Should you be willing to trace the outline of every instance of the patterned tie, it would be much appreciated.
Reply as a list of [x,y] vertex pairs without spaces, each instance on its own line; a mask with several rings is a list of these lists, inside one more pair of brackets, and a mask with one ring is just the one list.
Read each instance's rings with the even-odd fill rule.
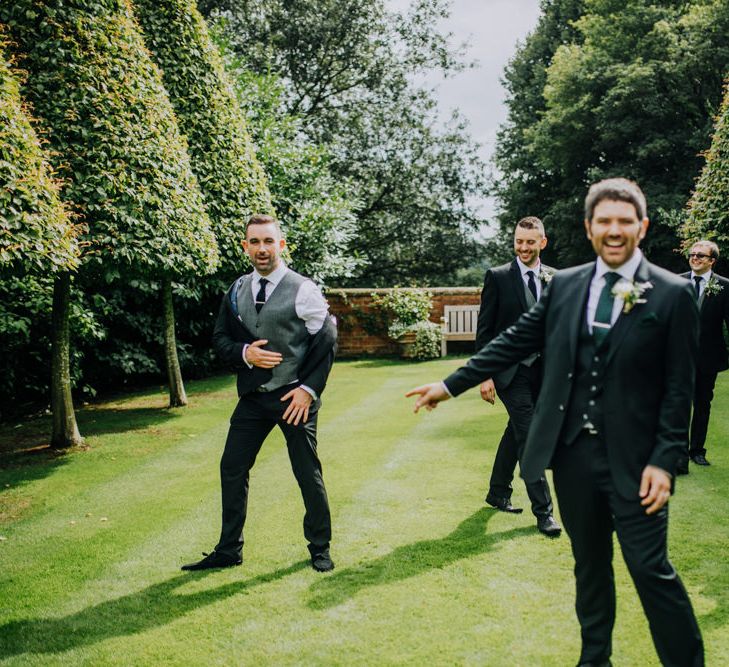
[[702,280],[702,277],[698,276],[694,276],[695,286],[695,295],[697,300],[701,299],[700,298],[700,294],[701,294],[700,288]]
[[530,270],[525,273],[528,277],[528,281],[527,286],[536,301],[538,300],[537,295],[537,290],[535,280],[535,276],[533,271]]
[[260,278],[260,288],[255,300],[255,307],[257,312],[260,313],[261,310],[266,301],[266,286],[270,281],[264,278]]
[[605,284],[600,294],[593,324],[593,337],[596,347],[600,347],[607,337],[610,332],[614,299],[612,292],[613,287],[620,278],[620,274],[613,272],[609,272],[604,275]]

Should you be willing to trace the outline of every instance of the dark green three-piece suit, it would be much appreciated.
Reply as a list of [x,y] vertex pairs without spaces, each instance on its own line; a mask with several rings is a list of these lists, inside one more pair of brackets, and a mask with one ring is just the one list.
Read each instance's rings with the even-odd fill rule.
[[656,648],[663,665],[703,665],[703,644],[687,593],[668,559],[666,547],[668,507],[647,516],[638,496],[642,472],[647,465],[657,466],[674,476],[677,463],[686,449],[699,328],[696,301],[686,281],[642,259],[634,279],[653,285],[642,294],[647,303],[636,304],[627,314],[622,311],[604,342],[597,347],[588,329],[586,313],[590,284],[595,271],[595,262],[556,273],[537,305],[444,381],[453,397],[535,352],[543,351],[544,377],[520,468],[526,483],[538,480],[545,468],[553,468],[554,483],[563,521],[571,540],[575,560],[576,609],[582,632],[582,662],[605,662],[611,654],[611,635],[615,614],[615,595],[612,565],[612,531],[616,533],[649,622]]

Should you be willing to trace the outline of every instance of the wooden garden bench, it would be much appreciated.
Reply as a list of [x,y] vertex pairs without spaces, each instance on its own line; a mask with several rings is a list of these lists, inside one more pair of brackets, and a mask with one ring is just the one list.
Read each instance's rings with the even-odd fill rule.
[[476,337],[478,315],[480,306],[478,305],[444,305],[444,316],[441,318],[442,328],[441,357],[447,355],[447,345],[448,341],[475,341]]

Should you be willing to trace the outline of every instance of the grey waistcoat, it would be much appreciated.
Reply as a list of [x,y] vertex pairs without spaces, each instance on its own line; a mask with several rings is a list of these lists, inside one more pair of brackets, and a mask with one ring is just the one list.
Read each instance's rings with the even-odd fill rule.
[[303,321],[296,313],[295,300],[300,287],[306,278],[289,269],[270,295],[260,312],[256,312],[251,286],[252,274],[247,275],[239,283],[236,298],[239,313],[243,325],[258,339],[268,339],[267,349],[281,353],[283,357],[282,363],[272,369],[272,379],[262,386],[262,390],[271,391],[298,380],[298,370],[308,350],[310,336]]

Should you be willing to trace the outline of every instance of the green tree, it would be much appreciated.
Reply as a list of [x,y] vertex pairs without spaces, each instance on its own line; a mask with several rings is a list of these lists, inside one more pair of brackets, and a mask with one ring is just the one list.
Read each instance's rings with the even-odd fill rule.
[[451,37],[436,30],[436,20],[448,14],[448,0],[419,0],[406,15],[388,11],[383,0],[304,0],[295,3],[284,0],[203,0],[202,9],[225,19],[221,26],[231,47],[256,74],[278,73],[284,83],[287,112],[302,118],[302,130],[314,145],[327,147],[330,169],[337,180],[348,185],[349,199],[357,202],[357,231],[349,244],[349,254],[361,261],[353,276],[337,279],[337,284],[382,285],[442,282],[462,266],[471,264],[480,251],[472,236],[482,222],[471,203],[485,191],[485,166],[478,160],[476,144],[470,139],[465,123],[457,117],[443,128],[432,93],[412,83],[417,76],[434,68],[450,74],[461,69],[461,51],[450,45]]
[[708,144],[713,116],[721,100],[721,83],[729,64],[729,3],[725,0],[698,0],[694,2],[650,2],[646,0],[587,0],[584,14],[575,24],[580,36],[576,43],[559,46],[548,69],[544,92],[547,108],[537,123],[525,129],[524,136],[537,168],[550,175],[552,186],[544,195],[543,216],[561,265],[569,265],[591,257],[588,243],[575,243],[585,189],[590,182],[609,176],[622,175],[638,181],[647,195],[652,226],[643,248],[653,261],[676,270],[683,263],[674,251],[678,244],[676,216],[682,209],[701,166],[700,151]]
[[688,247],[700,239],[711,239],[725,248],[729,239],[729,79],[727,79],[722,105],[716,118],[715,130],[710,148],[705,152],[705,163],[688,206],[688,214],[687,219],[681,230],[684,241],[684,247]]
[[[206,25],[193,0],[136,0],[134,7],[142,28],[146,44],[162,73],[164,82],[182,131],[187,136],[192,168],[197,177],[220,249],[221,265],[219,269],[224,282],[246,264],[240,241],[244,236],[245,223],[253,212],[272,212],[265,175],[258,161],[242,114],[237,104],[217,48],[210,39]],[[171,404],[182,405],[187,403],[177,358],[171,281],[167,280],[162,287],[166,317],[165,337],[171,390]]]
[[331,170],[331,156],[325,146],[314,144],[301,130],[303,119],[288,112],[285,103],[285,86],[276,74],[255,74],[238,59],[229,58],[228,69],[234,76],[240,103],[246,112],[258,151],[258,155],[268,175],[272,199],[285,233],[292,264],[295,269],[322,284],[351,277],[361,262],[349,249],[357,230],[356,211],[360,203],[351,199],[352,185],[335,177]]
[[[79,250],[77,240],[78,228],[73,225],[68,212],[58,196],[59,184],[53,177],[52,170],[30,119],[29,111],[21,99],[19,74],[13,71],[5,55],[5,42],[0,38],[0,275],[3,295],[16,283],[22,286],[26,302],[31,300],[34,292],[33,287],[41,275],[74,270],[78,264]],[[20,382],[24,369],[16,362],[15,353],[30,337],[29,319],[21,316],[9,301],[2,299],[0,309],[0,347],[4,359],[2,385],[10,389]],[[42,361],[47,364],[47,353]]]
[[[499,232],[489,243],[489,253],[494,261],[504,261],[513,255],[512,241],[515,224],[518,220],[529,215],[544,216],[551,200],[557,196],[561,184],[553,172],[544,168],[534,154],[531,142],[526,139],[528,130],[538,122],[547,107],[543,92],[547,78],[547,70],[557,49],[562,45],[578,42],[582,38],[573,23],[582,15],[585,0],[542,0],[540,17],[536,27],[518,48],[505,69],[503,81],[506,92],[507,121],[499,128],[494,155],[496,171],[492,188],[499,204],[498,219]],[[555,254],[550,243],[543,255],[545,261],[551,262]]]
[[[29,75],[23,90],[47,132],[55,169],[63,180],[61,197],[86,222],[84,268],[108,279],[138,275],[166,277],[212,271],[217,261],[217,248],[196,180],[190,168],[186,142],[180,133],[158,70],[151,61],[127,0],[65,1],[11,0],[0,5],[0,22],[8,26],[13,45]],[[54,414],[53,447],[65,447],[80,441],[69,391],[60,392],[70,384],[68,327],[71,275],[62,272],[54,284],[52,408]]]

